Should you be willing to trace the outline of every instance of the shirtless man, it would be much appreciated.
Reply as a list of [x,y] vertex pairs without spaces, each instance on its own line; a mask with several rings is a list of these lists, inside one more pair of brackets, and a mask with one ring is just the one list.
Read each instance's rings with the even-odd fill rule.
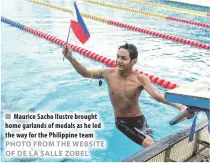
[[127,43],[119,47],[116,61],[117,67],[113,68],[107,68],[95,70],[89,70],[82,66],[78,61],[73,58],[71,49],[63,48],[62,54],[68,59],[75,69],[79,74],[86,78],[90,78],[99,79],[104,78],[108,85],[110,99],[114,109],[115,119],[116,125],[119,130],[132,140],[138,144],[146,147],[154,143],[151,130],[148,125],[145,118],[142,113],[138,102],[139,96],[144,88],[156,101],[171,105],[175,107],[180,111],[184,111],[186,108],[186,106],[179,104],[167,102],[163,94],[160,94],[152,84],[150,80],[147,76],[143,75],[136,74],[132,69],[134,65],[137,61],[138,53],[137,48],[132,44],[127,44]]

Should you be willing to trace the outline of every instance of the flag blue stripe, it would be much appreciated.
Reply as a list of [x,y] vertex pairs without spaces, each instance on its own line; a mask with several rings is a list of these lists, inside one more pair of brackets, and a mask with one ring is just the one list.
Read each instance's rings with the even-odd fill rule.
[[78,22],[82,27],[84,31],[84,32],[86,35],[90,35],[90,34],[87,28],[83,19],[80,14],[79,10],[76,4],[76,2],[74,2],[74,5],[76,12]]

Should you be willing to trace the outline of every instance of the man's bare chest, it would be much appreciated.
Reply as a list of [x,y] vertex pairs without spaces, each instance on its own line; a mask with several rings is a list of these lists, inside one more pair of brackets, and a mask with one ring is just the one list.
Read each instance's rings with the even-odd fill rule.
[[113,77],[113,78],[107,81],[109,88],[110,94],[113,96],[117,98],[121,98],[126,99],[124,98],[131,99],[132,99],[138,96],[140,89],[138,81],[137,81],[134,79],[124,79],[116,77]]

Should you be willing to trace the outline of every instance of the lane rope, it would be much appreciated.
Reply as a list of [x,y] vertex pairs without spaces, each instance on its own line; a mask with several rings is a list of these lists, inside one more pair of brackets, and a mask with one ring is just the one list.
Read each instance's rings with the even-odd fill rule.
[[[209,6],[204,6],[205,5],[193,4],[193,3],[185,3],[185,2],[181,2],[181,1],[174,1],[174,0],[173,1],[170,1],[170,3],[179,4],[180,5],[181,4],[181,5],[187,5],[187,6],[190,6],[190,7],[193,6],[193,7],[199,7],[199,8],[209,8]],[[207,14],[207,16],[210,16],[210,15],[208,15],[208,14],[210,14],[210,13]]]
[[153,13],[140,10],[129,8],[124,7],[111,4],[105,3],[100,2],[92,0],[82,0],[82,1],[93,4],[102,6],[116,9],[136,13],[143,15],[149,16],[160,19],[164,19],[169,21],[173,21],[177,22],[184,23],[197,26],[208,28],[210,28],[210,24],[209,24],[198,22],[193,21],[185,19],[174,17],[169,16],[160,14]]
[[[109,25],[113,25],[118,27],[128,29],[132,31],[133,31],[150,35],[173,41],[180,43],[186,44],[191,46],[195,46],[196,47],[205,49],[210,50],[210,45],[201,43],[199,42],[194,41],[185,39],[178,37],[162,33],[153,31],[151,30],[146,29],[131,25],[119,22],[96,16],[84,13],[81,12],[81,15],[87,18],[89,18],[93,20],[109,24]],[[53,8],[66,12],[72,13],[74,12],[70,9],[55,5],[39,1],[35,0],[26,0],[28,1],[37,4],[52,8]]]
[[176,11],[182,13],[194,15],[199,16],[207,17],[209,13],[205,12],[198,11],[186,9],[182,8],[174,7],[166,5],[162,5],[154,3],[144,1],[134,0],[127,0],[125,1],[133,2],[143,5],[152,7],[157,8],[159,8],[171,11]]
[[[28,32],[32,34],[45,39],[49,41],[59,45],[62,47],[66,47],[66,46],[76,52],[94,60],[104,64],[110,67],[116,67],[116,64],[115,60],[110,59],[88,50],[87,49],[76,46],[70,43],[68,43],[56,37],[45,33],[35,29],[29,27],[16,22],[9,19],[1,16],[1,22],[11,25],[20,29]],[[139,70],[133,70],[138,74],[143,74],[149,77],[152,83],[156,84],[164,88],[171,89],[178,87],[178,85],[169,81],[154,76]]]

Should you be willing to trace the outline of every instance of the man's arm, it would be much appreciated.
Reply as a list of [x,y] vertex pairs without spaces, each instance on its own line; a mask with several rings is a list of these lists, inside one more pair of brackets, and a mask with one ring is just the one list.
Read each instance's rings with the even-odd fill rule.
[[150,80],[147,76],[143,75],[139,75],[138,77],[144,88],[156,101],[161,102],[165,104],[171,105],[177,108],[178,110],[183,111],[186,109],[186,106],[180,104],[169,102],[165,99],[164,95],[158,92],[158,91],[152,84]]
[[62,53],[69,61],[77,72],[82,76],[86,78],[91,78],[98,79],[103,78],[103,74],[105,69],[93,70],[88,70],[75,59],[73,58],[72,54],[72,50],[70,49],[64,48],[62,52]]

